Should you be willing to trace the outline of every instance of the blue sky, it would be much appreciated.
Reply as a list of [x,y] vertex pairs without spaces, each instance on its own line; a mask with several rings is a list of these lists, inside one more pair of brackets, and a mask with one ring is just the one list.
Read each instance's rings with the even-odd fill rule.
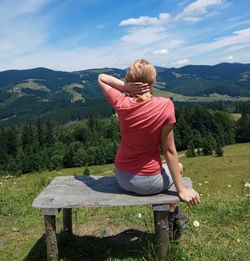
[[250,0],[125,0],[6,0],[0,0],[0,70],[33,68],[38,67],[45,67],[58,70],[72,71],[93,68],[110,67],[125,68],[134,60],[138,58],[144,58],[156,65],[167,67],[178,67],[190,64],[215,64],[223,62],[235,62],[250,63]]

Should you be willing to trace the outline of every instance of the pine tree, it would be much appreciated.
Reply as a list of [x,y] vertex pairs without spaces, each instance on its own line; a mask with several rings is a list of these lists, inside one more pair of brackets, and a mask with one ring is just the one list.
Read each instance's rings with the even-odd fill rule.
[[44,133],[44,132],[42,124],[40,118],[39,119],[36,126],[37,129],[36,130],[37,140],[40,147],[43,147],[44,143],[44,138],[45,140]]
[[55,142],[54,127],[51,121],[48,119],[46,123],[45,130],[44,129],[45,144],[48,146],[52,146]]
[[33,130],[31,126],[32,125],[27,125],[23,127],[21,137],[21,142],[23,151],[32,150],[32,147],[34,143],[34,135]]
[[216,147],[215,154],[219,157],[223,156],[224,153],[222,148],[220,144],[218,143]]
[[48,167],[52,170],[54,169],[58,170],[63,168],[63,156],[61,155],[55,154],[51,157],[50,162],[50,166]]
[[8,129],[7,128],[6,135],[6,148],[8,155],[10,155],[15,158],[17,153],[18,145],[17,131],[15,127],[13,127]]
[[200,156],[202,155],[202,152],[200,148],[198,148],[197,151],[197,155]]
[[90,114],[89,119],[88,117],[87,125],[90,129],[93,133],[94,132],[96,128],[97,124],[97,121],[93,114]]
[[86,166],[85,164],[84,172],[83,170],[83,175],[89,176],[90,175],[90,171],[87,164]]
[[216,139],[214,138],[211,132],[209,132],[206,138],[209,143],[210,146],[212,150],[215,150],[217,145]]
[[8,153],[7,154],[6,141],[6,133],[4,127],[1,127],[0,134],[0,165],[3,164],[3,165],[7,163]]
[[189,157],[195,157],[196,156],[193,144],[192,142],[188,144],[190,145],[187,146],[186,156]]
[[11,156],[9,156],[8,161],[6,168],[6,171],[11,174],[15,175],[19,175],[21,174],[20,167],[18,165],[17,161]]
[[63,161],[64,167],[69,168],[69,167],[73,167],[74,161],[73,162],[74,156],[74,150],[72,146],[69,146],[64,156]]
[[249,142],[250,140],[250,117],[247,113],[243,112],[241,118],[237,121],[236,126],[236,142]]
[[199,131],[195,129],[194,129],[193,133],[194,133],[193,139],[193,143],[195,148],[198,148],[202,146],[202,136],[200,132],[201,131]]
[[203,155],[207,156],[208,155],[212,155],[212,152],[213,154],[212,148],[209,142],[205,137],[203,141],[203,146],[202,151]]
[[75,154],[73,160],[74,165],[75,167],[79,167],[83,166],[85,162],[86,152],[83,146],[79,148],[78,149]]

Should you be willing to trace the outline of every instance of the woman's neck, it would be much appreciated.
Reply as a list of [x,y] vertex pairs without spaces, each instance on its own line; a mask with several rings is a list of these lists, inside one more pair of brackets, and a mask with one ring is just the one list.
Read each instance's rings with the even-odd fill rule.
[[142,94],[143,98],[145,98],[147,100],[152,98],[152,93],[150,92],[145,92],[147,93]]
[[146,101],[151,99],[153,95],[152,94],[149,90],[148,92],[141,94],[135,94],[132,96],[135,101]]

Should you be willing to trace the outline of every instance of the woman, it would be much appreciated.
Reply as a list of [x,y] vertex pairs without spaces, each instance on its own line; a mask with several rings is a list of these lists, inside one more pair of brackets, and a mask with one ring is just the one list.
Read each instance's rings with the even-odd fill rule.
[[[181,172],[181,168],[179,163],[174,141],[173,125],[175,122],[174,106],[171,100],[167,98],[153,96],[152,91],[152,87],[156,80],[156,72],[154,67],[149,62],[143,60],[137,60],[131,64],[126,75],[125,82],[114,77],[104,74],[100,74],[98,78],[99,85],[107,99],[118,115],[121,135],[121,142],[116,155],[115,164],[115,171],[117,180],[120,186],[125,190],[134,192],[138,194],[147,195],[156,194],[168,189],[173,182],[181,199],[189,204],[197,204],[201,201],[199,195],[195,190],[184,187]],[[160,145],[161,145],[167,164],[162,164],[160,153]],[[176,211],[175,205],[171,205],[170,212]],[[124,91],[129,93],[130,95],[123,94]]]

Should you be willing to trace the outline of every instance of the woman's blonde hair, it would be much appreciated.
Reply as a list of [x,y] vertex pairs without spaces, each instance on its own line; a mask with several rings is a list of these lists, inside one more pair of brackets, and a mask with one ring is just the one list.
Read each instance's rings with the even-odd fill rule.
[[149,86],[151,86],[155,83],[156,79],[156,71],[153,65],[147,61],[143,59],[139,59],[135,61],[129,66],[125,80],[127,82],[137,82],[148,83]]

